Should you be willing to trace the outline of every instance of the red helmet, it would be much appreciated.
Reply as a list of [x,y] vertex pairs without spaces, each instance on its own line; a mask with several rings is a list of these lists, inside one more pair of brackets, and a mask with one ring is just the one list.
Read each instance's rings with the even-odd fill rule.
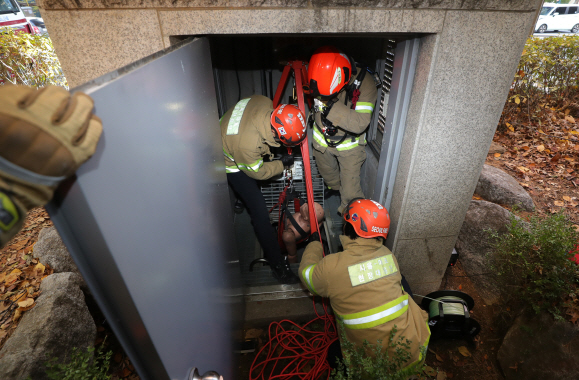
[[330,46],[325,46],[316,50],[309,61],[308,70],[308,82],[311,95],[315,97],[322,96],[330,96],[338,93],[344,86],[348,84],[352,74],[352,65],[349,58],[337,48]]
[[281,104],[271,113],[271,125],[276,131],[278,137],[285,146],[296,146],[306,137],[306,126],[304,114],[300,110],[299,108],[293,105],[285,104]]
[[352,225],[357,234],[363,238],[380,237],[386,238],[388,234],[390,223],[390,218],[388,212],[384,206],[372,200],[358,198],[352,200],[345,209],[344,216],[344,220]]

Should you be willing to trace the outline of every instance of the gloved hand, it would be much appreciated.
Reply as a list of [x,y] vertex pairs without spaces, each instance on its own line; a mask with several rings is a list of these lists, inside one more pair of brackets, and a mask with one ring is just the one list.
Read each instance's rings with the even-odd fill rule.
[[48,86],[38,90],[24,86],[5,85],[0,88],[0,246],[4,245],[20,228],[29,209],[45,204],[52,198],[54,190],[62,180],[73,174],[79,166],[93,155],[102,132],[102,124],[99,118],[92,114],[93,101],[87,94],[79,93],[72,95],[62,87]]
[[318,232],[317,231],[312,234],[311,234],[307,240],[307,242],[308,244],[314,242],[320,242],[320,236]]
[[289,167],[294,164],[294,159],[293,155],[282,155],[281,160],[283,164],[284,167]]

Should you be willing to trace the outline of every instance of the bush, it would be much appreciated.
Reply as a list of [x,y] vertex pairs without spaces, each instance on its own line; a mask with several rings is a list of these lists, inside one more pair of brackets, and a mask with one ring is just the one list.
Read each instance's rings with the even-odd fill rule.
[[538,38],[532,37],[528,39],[521,57],[503,114],[502,125],[511,120],[514,114],[522,109],[529,113],[529,117],[537,113],[544,104],[547,97],[555,101],[559,101],[573,97],[579,93],[579,39],[579,35],[566,35],[558,37]]
[[540,220],[536,215],[528,224],[512,216],[507,233],[500,235],[495,232],[490,234],[494,237],[494,248],[493,269],[497,275],[506,305],[516,306],[523,308],[530,306],[535,312],[548,311],[560,320],[565,299],[573,292],[579,280],[579,266],[570,260],[571,252],[579,240],[579,234],[563,214],[554,214]]
[[49,37],[45,36],[22,33],[16,34],[11,28],[0,28],[0,84],[8,83],[28,85],[34,87],[42,87],[48,85],[57,85],[68,89],[68,85],[53,47],[52,42]]
[[[344,359],[338,365],[337,370],[332,371],[332,380],[365,380],[369,379],[380,380],[407,380],[409,376],[417,375],[422,371],[423,363],[405,368],[412,357],[410,350],[410,341],[401,336],[395,342],[394,338],[397,331],[396,326],[391,330],[387,347],[382,347],[382,341],[378,340],[376,345],[371,344],[366,340],[363,341],[363,346],[356,346],[346,338],[343,323],[340,327],[342,339],[341,344]],[[422,357],[425,357],[426,352],[422,352]],[[390,354],[394,351],[394,355]]]
[[65,364],[61,364],[57,363],[58,358],[52,358],[45,363],[47,368],[46,373],[49,379],[58,380],[76,380],[80,379],[87,380],[109,380],[110,376],[107,373],[109,368],[112,351],[105,353],[103,351],[103,344],[95,352],[95,348],[91,347],[86,350],[79,350],[75,347],[72,352],[70,361]]

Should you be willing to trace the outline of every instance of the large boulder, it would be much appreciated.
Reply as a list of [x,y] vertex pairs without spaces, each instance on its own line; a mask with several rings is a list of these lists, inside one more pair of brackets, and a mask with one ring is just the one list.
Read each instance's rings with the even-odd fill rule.
[[29,376],[35,380],[49,379],[45,374],[45,362],[52,357],[58,357],[60,363],[71,356],[72,348],[76,347],[83,350],[94,345],[96,334],[96,326],[86,305],[84,295],[80,288],[83,279],[75,273],[58,273],[49,276],[43,280],[40,288],[41,294],[36,301],[36,307],[24,313],[19,325],[0,351],[0,379],[7,380],[22,380]]
[[500,295],[499,289],[491,272],[490,265],[492,251],[491,246],[491,239],[487,230],[492,230],[501,233],[506,232],[512,214],[507,210],[500,206],[490,202],[472,200],[457,239],[456,246],[462,266],[472,282],[476,287],[480,295],[487,304],[492,304],[497,302]]
[[566,321],[555,321],[553,317],[547,313],[530,317],[519,317],[508,331],[498,352],[497,358],[507,380],[517,380],[521,379],[530,380],[559,380],[579,379],[579,362],[576,357],[579,350],[579,328]]
[[55,227],[46,227],[41,230],[39,234],[37,243],[34,246],[33,255],[38,258],[43,264],[48,265],[53,269],[55,273],[72,272],[81,275],[76,265],[70,255]]
[[508,174],[502,170],[485,164],[480,175],[478,183],[475,192],[487,201],[511,206],[516,205],[527,211],[533,211],[535,208],[532,198],[516,180]]

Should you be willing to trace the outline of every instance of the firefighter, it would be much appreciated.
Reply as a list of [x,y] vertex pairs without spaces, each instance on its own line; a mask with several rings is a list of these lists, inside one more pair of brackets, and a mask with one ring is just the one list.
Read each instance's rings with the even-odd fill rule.
[[340,194],[342,200],[337,212],[341,215],[345,207],[351,199],[364,196],[360,183],[360,169],[366,158],[365,148],[366,142],[365,133],[370,123],[377,96],[377,90],[373,72],[361,65],[356,65],[352,59],[334,47],[326,46],[316,50],[309,61],[308,72],[309,93],[314,99],[313,119],[308,121],[314,123],[313,144],[314,154],[319,171],[329,189]]
[[3,85],[0,90],[0,247],[5,245],[22,227],[28,210],[45,204],[52,198],[54,191],[60,182],[74,173],[78,167],[93,155],[102,132],[102,124],[99,118],[92,114],[93,101],[88,95],[78,92],[71,96],[68,91],[56,86],[48,86],[38,90],[25,86]]
[[296,283],[300,280],[291,270],[286,256],[282,255],[274,228],[271,224],[265,200],[260,190],[257,180],[266,180],[281,174],[285,167],[291,166],[294,160],[292,155],[283,155],[280,160],[264,161],[264,156],[271,159],[270,147],[278,147],[282,144],[288,147],[297,146],[306,136],[306,126],[304,114],[294,105],[281,104],[274,110],[272,102],[269,98],[259,95],[255,95],[241,100],[231,109],[227,111],[220,121],[224,157],[228,183],[245,205],[249,213],[258,240],[271,267],[273,276],[281,283]]
[[[392,328],[396,326],[395,342],[402,336],[410,341],[411,359],[406,366],[421,362],[428,344],[430,333],[427,323],[427,314],[409,297],[395,256],[382,243],[387,236],[390,222],[387,210],[377,202],[366,199],[354,199],[345,207],[343,234],[340,238],[344,251],[323,257],[322,246],[316,233],[312,234],[311,241],[306,248],[299,269],[299,273],[301,280],[313,294],[329,298],[335,315],[344,330],[347,339],[359,347],[365,339],[372,344],[377,344],[377,339],[387,346]],[[330,346],[329,355],[334,351],[341,352]],[[329,356],[330,364],[335,368],[336,364]]]
[[[292,214],[287,211],[283,214],[285,218],[284,225],[284,229],[282,235],[282,240],[287,251],[287,255],[289,263],[297,263],[297,246],[298,242],[305,240],[309,235],[311,228],[309,220],[309,213],[308,204],[306,203],[300,207],[299,213]],[[324,217],[324,209],[319,203],[314,202],[315,213],[318,224],[321,223]]]

